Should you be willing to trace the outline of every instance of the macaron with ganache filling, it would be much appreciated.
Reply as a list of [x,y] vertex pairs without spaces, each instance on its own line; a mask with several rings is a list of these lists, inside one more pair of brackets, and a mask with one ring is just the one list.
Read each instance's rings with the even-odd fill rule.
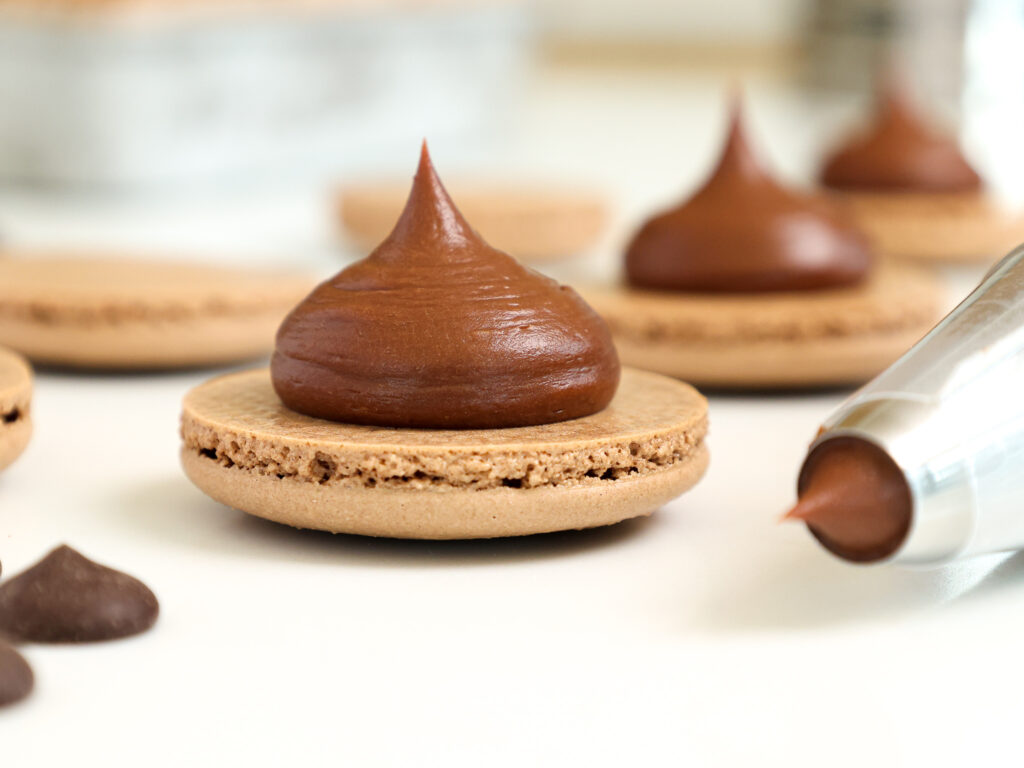
[[488,245],[461,215],[440,181],[424,148],[407,204],[392,232],[372,253],[316,288],[281,324],[271,368],[220,377],[195,388],[184,398],[182,459],[186,473],[200,489],[225,505],[297,527],[387,537],[437,539],[499,537],[599,526],[650,513],[696,484],[708,465],[706,400],[689,385],[658,375],[621,367],[607,325],[573,290],[535,272]]
[[734,104],[725,145],[711,175],[693,196],[646,221],[631,240],[625,255],[625,281],[619,285],[584,289],[583,296],[610,324],[623,363],[707,385],[731,388],[785,388],[848,384],[866,380],[892,362],[941,317],[942,290],[929,275],[910,268],[876,264],[870,244],[843,206],[827,198],[786,188],[771,177],[752,152],[738,103]]
[[819,176],[824,187],[843,197],[855,218],[882,255],[935,262],[992,262],[1024,238],[1024,216],[1009,213],[996,199],[964,155],[954,137],[947,135],[923,116],[900,83],[891,76],[880,84],[873,121],[863,130],[849,137],[826,157]]

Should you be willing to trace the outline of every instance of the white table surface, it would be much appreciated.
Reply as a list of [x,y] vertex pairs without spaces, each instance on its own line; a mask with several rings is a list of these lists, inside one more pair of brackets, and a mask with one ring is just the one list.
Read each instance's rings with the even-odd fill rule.
[[[0,560],[10,576],[62,542],[144,579],[159,596],[163,612],[155,630],[136,639],[84,647],[26,647],[38,684],[28,702],[0,713],[0,765],[20,766],[619,765],[922,765],[1014,763],[1024,708],[1024,556],[997,556],[929,572],[845,565],[822,551],[800,526],[776,522],[793,497],[796,470],[819,422],[843,398],[841,391],[797,396],[712,396],[711,469],[699,487],[650,518],[595,531],[486,542],[425,543],[385,541],[294,531],[221,507],[193,488],[179,470],[177,424],[181,396],[210,373],[136,376],[40,373],[35,398],[36,433],[26,455],[0,477]],[[716,87],[672,78],[639,81],[635,75],[608,82],[606,78],[546,77],[531,94],[506,162],[555,173],[587,173],[613,191],[619,216],[601,257],[562,272],[580,275],[611,268],[615,241],[635,212],[684,191],[707,164],[720,122]],[[0,223],[16,244],[141,243],[219,251],[226,260],[275,261],[275,253],[322,271],[331,268],[326,206],[313,197],[281,192],[214,207],[193,201],[116,207],[7,191],[0,198]],[[752,97],[773,162],[797,178],[812,162],[799,100],[767,85]],[[623,109],[606,109],[611,90]],[[435,156],[444,173],[444,147]]]

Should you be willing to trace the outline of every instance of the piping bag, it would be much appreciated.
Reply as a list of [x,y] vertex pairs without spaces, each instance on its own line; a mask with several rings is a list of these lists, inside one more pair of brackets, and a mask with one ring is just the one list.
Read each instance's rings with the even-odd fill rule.
[[1001,260],[958,307],[892,366],[851,396],[823,425],[808,454],[798,480],[799,501],[785,518],[804,521],[814,536],[830,551],[848,561],[933,566],[975,555],[1024,548],[1024,249],[1022,245]]

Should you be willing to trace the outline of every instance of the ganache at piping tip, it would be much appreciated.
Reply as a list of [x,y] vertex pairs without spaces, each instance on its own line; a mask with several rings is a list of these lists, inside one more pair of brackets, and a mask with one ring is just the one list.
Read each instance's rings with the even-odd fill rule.
[[886,558],[897,550],[909,531],[912,513],[911,495],[902,472],[885,451],[868,441],[852,437],[836,437],[822,443],[807,457],[800,475],[798,501],[782,518],[781,522],[802,521],[825,547],[840,557],[855,562],[871,562]]

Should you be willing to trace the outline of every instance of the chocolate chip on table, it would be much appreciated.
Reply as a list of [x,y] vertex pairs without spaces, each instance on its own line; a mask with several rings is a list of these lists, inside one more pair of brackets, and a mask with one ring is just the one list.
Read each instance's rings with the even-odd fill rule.
[[4,707],[15,703],[27,697],[34,685],[34,676],[31,668],[19,652],[0,639],[0,707]]
[[156,597],[142,582],[128,575],[95,563],[64,544],[34,566],[0,585],[0,631],[16,641],[51,643],[74,643],[109,640],[131,636],[149,629],[157,619],[159,607]]

